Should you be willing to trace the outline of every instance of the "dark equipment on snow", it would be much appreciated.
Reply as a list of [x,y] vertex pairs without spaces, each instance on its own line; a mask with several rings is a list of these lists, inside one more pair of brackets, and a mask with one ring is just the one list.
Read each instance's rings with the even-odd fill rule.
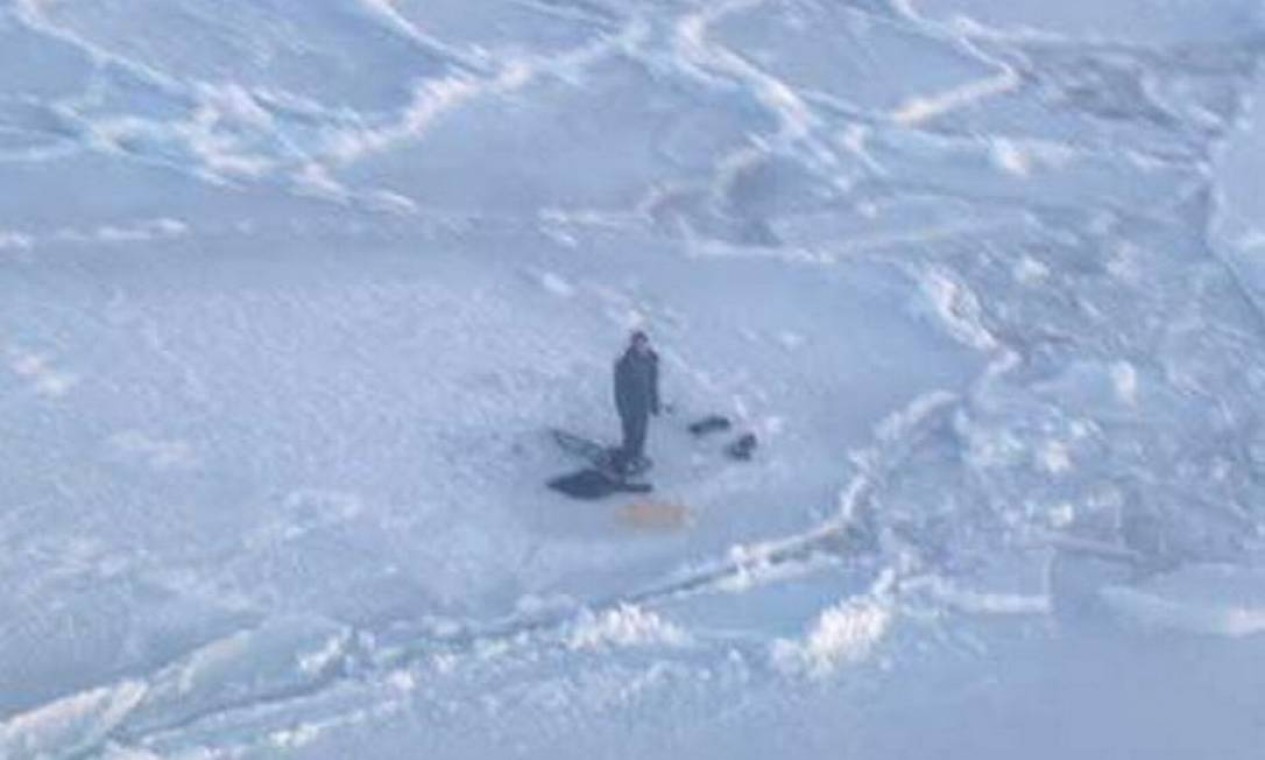
[[609,461],[609,449],[594,440],[561,429],[553,429],[549,432],[557,445],[565,451],[588,461],[595,467],[604,467]]
[[562,430],[555,429],[550,432],[556,443],[564,450],[589,462],[594,469],[608,473],[613,477],[638,475],[649,470],[653,463],[648,457],[643,456],[630,460],[620,460],[620,448],[608,448],[593,440]]
[[735,460],[746,461],[751,459],[754,451],[757,446],[757,437],[752,433],[745,433],[726,447],[725,451],[726,455]]
[[610,449],[591,439],[562,430],[550,430],[554,440],[560,448],[586,462],[588,466],[578,471],[557,477],[546,483],[550,488],[573,498],[591,500],[599,499],[615,493],[646,493],[653,489],[649,483],[628,480],[633,476],[649,469],[650,461],[644,458],[630,462],[622,469],[616,467],[619,449]]
[[692,423],[688,426],[688,430],[692,435],[701,437],[713,433],[729,430],[732,426],[731,421],[726,417],[719,415],[712,414],[702,418]]
[[586,468],[570,474],[561,476],[548,481],[547,485],[551,488],[573,498],[588,500],[596,500],[615,493],[643,493],[652,491],[652,486],[647,483],[630,482],[611,477],[608,473],[594,468]]

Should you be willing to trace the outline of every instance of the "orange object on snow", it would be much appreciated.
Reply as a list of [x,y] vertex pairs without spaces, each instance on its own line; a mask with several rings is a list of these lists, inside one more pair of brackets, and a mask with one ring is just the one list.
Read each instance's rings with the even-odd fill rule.
[[653,501],[636,501],[624,505],[619,511],[618,515],[621,522],[631,527],[652,530],[678,530],[689,526],[693,521],[692,512],[687,507],[677,504]]

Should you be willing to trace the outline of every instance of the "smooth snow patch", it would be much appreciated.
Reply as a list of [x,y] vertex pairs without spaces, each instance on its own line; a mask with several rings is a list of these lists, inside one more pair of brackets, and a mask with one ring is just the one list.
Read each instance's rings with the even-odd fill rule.
[[59,398],[65,396],[80,381],[76,375],[55,369],[48,356],[18,348],[10,348],[7,353],[9,358],[9,367],[14,374],[28,382],[35,393],[50,398]]
[[554,295],[565,298],[575,295],[575,289],[564,277],[552,272],[546,272],[540,276],[541,285],[545,290]]
[[92,237],[101,242],[116,243],[136,242],[169,239],[183,236],[189,232],[186,224],[178,220],[166,218],[157,218],[122,226],[106,225],[99,228]]
[[1050,598],[1043,594],[1026,594],[979,590],[963,588],[949,579],[937,577],[930,579],[924,584],[929,594],[937,600],[961,612],[978,615],[1017,616],[1037,616],[1049,614],[1052,609]]
[[893,122],[905,127],[917,127],[932,119],[949,112],[967,107],[986,99],[1008,93],[1017,89],[1021,80],[1016,72],[1008,70],[998,75],[963,85],[938,94],[911,98],[892,115]]
[[1120,361],[1111,366],[1111,376],[1118,398],[1124,403],[1131,406],[1135,406],[1137,402],[1138,380],[1136,370],[1132,364],[1126,361]]
[[10,366],[14,373],[23,378],[35,377],[47,370],[47,358],[38,354],[16,351],[11,353],[11,359]]
[[339,202],[345,201],[351,197],[351,193],[340,183],[331,176],[328,167],[316,162],[309,162],[302,165],[291,177],[295,192],[329,200]]
[[1015,176],[1026,177],[1032,172],[1032,163],[1030,157],[1011,140],[999,138],[992,141],[992,154],[994,162],[1001,168]]
[[105,749],[101,760],[171,760],[149,751],[133,747],[115,746],[110,746]]
[[1038,457],[1038,463],[1043,470],[1052,475],[1059,475],[1064,474],[1071,470],[1073,466],[1069,449],[1066,443],[1059,441],[1047,441],[1043,447]]
[[30,250],[34,245],[34,239],[30,236],[23,233],[11,231],[0,231],[0,251],[7,250]]
[[432,45],[433,41],[429,39],[396,8],[396,3],[392,0],[359,0],[365,9],[382,20],[389,27],[403,34],[414,41],[428,45]]
[[1265,608],[1231,607],[1220,607],[1180,601],[1126,587],[1109,587],[1099,592],[1113,608],[1147,627],[1223,636],[1234,638],[1265,633]]
[[1023,256],[1013,268],[1013,273],[1017,282],[1030,286],[1038,284],[1049,276],[1050,270],[1047,265],[1029,256]]
[[807,338],[803,335],[797,332],[791,331],[782,331],[777,334],[776,339],[783,347],[789,351],[794,351],[799,349],[807,342]]
[[1100,591],[1101,596],[1111,608],[1124,617],[1148,628],[1234,638],[1265,634],[1265,588],[1262,584],[1262,571],[1228,565],[1192,565],[1137,586],[1109,586]]
[[271,743],[276,747],[283,750],[291,750],[301,748],[315,741],[321,734],[321,727],[310,724],[301,724],[291,729],[279,730],[270,735]]
[[[60,243],[83,244],[120,244],[168,240],[186,236],[190,231],[188,225],[181,221],[169,218],[156,218],[124,223],[102,225],[91,229],[85,229],[68,227],[60,229],[45,236],[44,240]],[[30,251],[42,243],[41,238],[29,233],[16,230],[0,230],[0,250]]]
[[966,345],[984,351],[992,350],[998,346],[997,339],[983,326],[983,310],[974,292],[946,270],[938,268],[930,268],[921,274],[920,281],[923,293],[932,305],[932,313],[939,323],[953,338]]
[[1071,503],[1063,502],[1049,509],[1047,514],[1047,518],[1052,528],[1065,529],[1071,526],[1075,520],[1076,514],[1075,508]]
[[126,459],[143,463],[152,469],[160,471],[176,469],[187,469],[195,466],[198,460],[190,444],[185,441],[157,439],[136,430],[129,430],[112,435],[108,442],[114,452]]
[[278,511],[271,521],[265,522],[251,535],[245,539],[245,545],[253,550],[281,542],[296,540],[316,531],[327,529],[357,519],[364,511],[364,503],[357,494],[319,489],[298,489],[285,495]]

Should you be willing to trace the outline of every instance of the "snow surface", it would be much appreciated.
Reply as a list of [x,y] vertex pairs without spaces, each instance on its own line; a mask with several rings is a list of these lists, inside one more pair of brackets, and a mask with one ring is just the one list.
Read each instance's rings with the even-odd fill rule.
[[[1265,8],[1256,0],[733,0],[242,0],[0,0],[0,758],[657,758],[1258,758],[1265,743],[1265,417],[1265,268],[1261,264]],[[542,485],[577,464],[548,441],[551,426],[611,441],[610,366],[632,326],[649,329],[663,357],[666,414],[652,425],[655,495],[574,503]],[[706,413],[727,413],[762,442],[752,463],[726,463],[723,437],[693,441],[684,426]]]

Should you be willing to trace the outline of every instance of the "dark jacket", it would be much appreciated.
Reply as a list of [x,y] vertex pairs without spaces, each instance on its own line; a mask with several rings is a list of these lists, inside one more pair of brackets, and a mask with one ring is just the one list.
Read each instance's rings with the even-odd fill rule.
[[614,376],[614,388],[616,405],[621,418],[647,417],[650,413],[659,414],[658,372],[658,355],[652,351],[643,357],[631,348],[616,362]]

